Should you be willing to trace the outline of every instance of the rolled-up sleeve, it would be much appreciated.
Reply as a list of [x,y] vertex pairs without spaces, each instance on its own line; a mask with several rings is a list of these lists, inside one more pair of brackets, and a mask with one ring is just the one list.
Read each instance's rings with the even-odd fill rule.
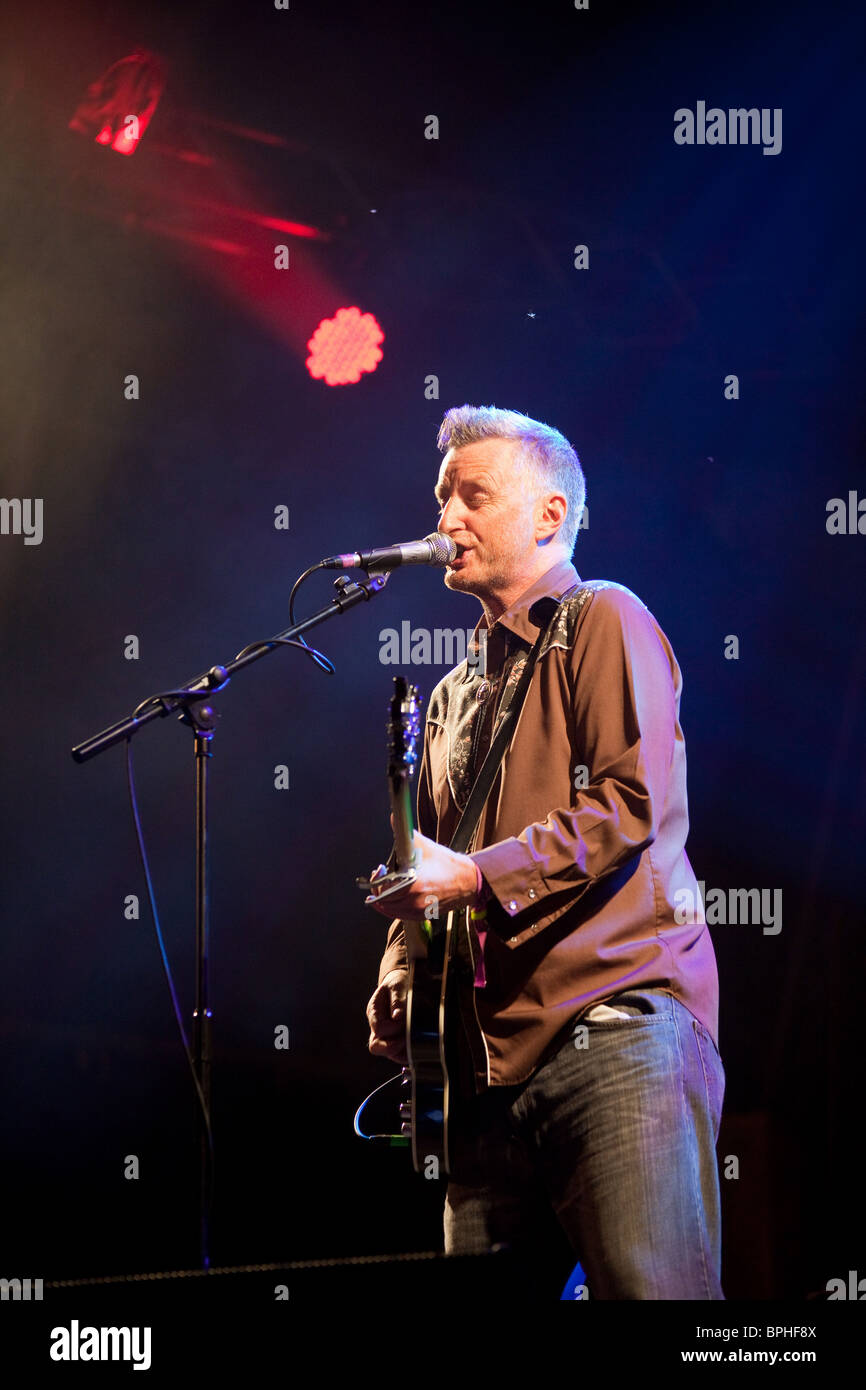
[[596,591],[580,623],[567,662],[573,718],[575,764],[586,766],[586,785],[574,788],[571,804],[552,809],[543,821],[527,825],[519,834],[471,853],[501,908],[511,920],[529,908],[539,909],[546,897],[562,895],[542,908],[541,918],[553,921],[592,885],[643,852],[655,839],[668,788],[678,724],[678,693],[675,682],[676,662],[649,612],[632,593],[613,587]]
[[381,984],[386,976],[393,970],[407,970],[408,966],[404,934],[401,919],[394,919],[389,929],[385,949],[380,964],[377,984]]

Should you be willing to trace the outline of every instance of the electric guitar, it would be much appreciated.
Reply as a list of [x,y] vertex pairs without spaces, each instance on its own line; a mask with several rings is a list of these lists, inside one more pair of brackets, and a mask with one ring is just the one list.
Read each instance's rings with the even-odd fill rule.
[[[355,1117],[355,1132],[362,1137],[410,1145],[414,1170],[425,1175],[449,1170],[449,1117],[454,1090],[465,1084],[455,1048],[458,996],[468,972],[458,964],[458,935],[468,930],[465,910],[451,911],[443,925],[435,913],[426,921],[401,920],[408,962],[406,1009],[406,1064],[399,1075],[380,1086],[363,1102]],[[357,879],[358,886],[381,898],[400,892],[415,880],[414,826],[409,786],[415,767],[420,726],[420,698],[416,687],[397,675],[389,712],[388,779],[394,838],[391,869],[377,880]],[[365,1134],[359,1126],[360,1116],[367,1106],[374,1113],[382,1092],[388,1088],[399,1090],[399,1134]]]

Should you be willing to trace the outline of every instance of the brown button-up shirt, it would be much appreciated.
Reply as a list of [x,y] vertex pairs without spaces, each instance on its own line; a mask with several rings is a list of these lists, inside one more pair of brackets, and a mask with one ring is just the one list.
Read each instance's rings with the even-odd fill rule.
[[[476,1086],[515,1084],[527,1079],[555,1046],[562,1030],[595,1004],[629,988],[657,988],[676,996],[718,1041],[718,982],[716,962],[695,875],[685,851],[688,828],[685,743],[679,720],[682,675],[668,639],[644,604],[621,584],[581,580],[568,560],[555,565],[486,631],[486,663],[464,661],[439,683],[429,700],[417,800],[418,827],[427,837],[449,844],[496,727],[503,694],[518,677],[528,651],[556,611],[556,602],[574,585],[542,647],[518,722],[472,842],[471,854],[490,890],[483,953],[484,985],[473,992],[486,1049],[486,1077],[476,1065]],[[402,925],[392,922],[378,978],[407,965]],[[487,620],[482,615],[474,637],[476,659]],[[676,911],[684,900],[697,906],[693,912]]]

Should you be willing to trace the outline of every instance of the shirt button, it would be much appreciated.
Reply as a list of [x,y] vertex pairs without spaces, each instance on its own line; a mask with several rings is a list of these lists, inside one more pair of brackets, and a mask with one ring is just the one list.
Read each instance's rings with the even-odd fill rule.
[[528,891],[528,897],[531,899],[535,899],[536,895],[536,891],[531,888]]
[[517,912],[517,904],[515,900],[510,900],[507,906],[507,910],[512,913]]

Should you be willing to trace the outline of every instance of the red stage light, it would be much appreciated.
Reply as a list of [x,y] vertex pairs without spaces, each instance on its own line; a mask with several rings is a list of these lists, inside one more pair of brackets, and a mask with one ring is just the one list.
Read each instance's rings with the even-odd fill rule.
[[85,135],[93,134],[96,142],[126,156],[132,155],[149,125],[165,85],[165,65],[156,54],[140,49],[114,63],[105,73],[88,87],[86,95],[69,122],[69,128]]
[[384,342],[384,334],[372,313],[362,313],[356,305],[339,309],[334,318],[322,320],[307,345],[310,354],[305,364],[311,376],[333,386],[359,382],[362,372],[373,372],[383,355],[377,344]]

